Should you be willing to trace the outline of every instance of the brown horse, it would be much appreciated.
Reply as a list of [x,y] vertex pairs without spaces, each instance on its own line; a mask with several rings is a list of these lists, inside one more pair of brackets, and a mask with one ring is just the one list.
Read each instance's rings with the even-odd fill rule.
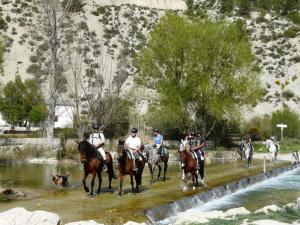
[[181,150],[179,150],[179,159],[181,163],[181,167],[183,171],[182,179],[185,184],[184,191],[186,190],[187,186],[187,174],[191,172],[193,184],[193,189],[195,189],[199,186],[198,183],[197,163],[197,161],[192,155],[192,154],[189,149],[188,144],[185,144],[183,149]]
[[[88,195],[92,196],[93,194],[93,189],[96,175],[98,175],[99,183],[98,189],[96,193],[100,195],[102,180],[101,172],[102,172],[103,165],[102,161],[98,158],[98,154],[96,149],[87,141],[83,141],[79,143],[78,144],[78,150],[80,154],[80,160],[84,165],[84,174],[82,182],[84,187],[85,192],[89,192],[89,188],[86,185],[86,180],[87,176],[91,173],[92,174],[91,189],[90,194]],[[114,177],[113,162],[111,154],[109,152],[105,152],[106,154],[107,164],[109,179],[109,188],[111,191],[111,186],[112,178]]]
[[120,180],[119,193],[120,197],[122,194],[123,180],[125,175],[129,175],[131,181],[132,193],[134,193],[134,186],[133,177],[135,177],[136,185],[136,192],[139,192],[139,190],[141,186],[142,179],[142,175],[145,164],[145,160],[143,156],[141,154],[142,160],[136,165],[138,169],[137,171],[132,170],[134,169],[133,159],[130,158],[126,149],[125,148],[125,141],[120,140],[118,145],[117,154],[118,152],[119,172]]

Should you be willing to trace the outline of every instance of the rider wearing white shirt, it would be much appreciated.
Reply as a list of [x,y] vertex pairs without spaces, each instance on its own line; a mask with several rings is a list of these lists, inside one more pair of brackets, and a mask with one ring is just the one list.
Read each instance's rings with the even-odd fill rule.
[[104,167],[103,168],[104,171],[107,171],[106,159],[106,155],[103,147],[105,143],[105,138],[103,133],[100,129],[99,131],[99,125],[95,124],[93,124],[93,126],[94,132],[90,135],[89,139],[89,143],[91,143],[98,151],[101,155],[103,160]]
[[141,140],[138,136],[137,138],[137,132],[138,132],[136,128],[132,128],[131,131],[131,136],[130,136],[126,139],[125,144],[126,147],[131,153],[135,158],[133,161],[134,167],[135,172],[137,169],[135,165],[135,160],[137,159],[139,159],[140,161],[141,155],[140,157],[139,152],[141,148]]

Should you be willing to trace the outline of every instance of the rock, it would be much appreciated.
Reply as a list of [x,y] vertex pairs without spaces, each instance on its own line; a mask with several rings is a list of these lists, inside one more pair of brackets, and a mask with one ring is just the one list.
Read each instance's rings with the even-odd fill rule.
[[8,201],[26,197],[26,194],[25,194],[20,191],[13,190],[12,188],[8,188],[6,189],[0,189],[0,198],[3,200]]
[[276,212],[281,210],[281,208],[276,205],[272,204],[274,205],[269,205],[255,211],[254,213],[263,213],[268,214],[270,212]]
[[180,213],[176,216],[176,222],[172,223],[175,225],[180,225],[188,223],[208,223],[209,221],[209,220],[203,217],[202,217],[201,213],[197,213],[190,211],[186,212]]
[[246,215],[251,214],[251,212],[247,210],[247,209],[243,207],[238,207],[240,208],[236,208],[230,209],[228,210],[224,213],[226,217],[231,217],[239,215]]
[[0,213],[0,224],[11,225],[59,225],[61,222],[59,216],[53,213],[48,212],[39,210],[31,212],[26,210],[26,209],[19,207],[21,208],[14,208],[4,212]]
[[81,221],[73,222],[65,224],[66,225],[102,225],[104,224],[97,223],[97,222],[93,220],[88,220],[90,221]]
[[139,223],[131,221],[126,222],[124,225],[148,225],[145,223]]
[[296,204],[294,203],[290,203],[285,205],[284,204],[283,209],[295,209],[296,208]]

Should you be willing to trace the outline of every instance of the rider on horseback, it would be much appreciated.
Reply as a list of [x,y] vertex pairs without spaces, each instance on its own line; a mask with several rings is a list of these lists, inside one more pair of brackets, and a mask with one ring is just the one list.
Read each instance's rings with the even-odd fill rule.
[[107,171],[107,166],[106,155],[103,147],[105,143],[105,138],[103,132],[98,128],[100,128],[98,124],[94,123],[92,125],[94,132],[90,135],[89,140],[90,143],[97,149],[98,157],[102,162],[103,160],[103,170],[106,171]]
[[131,155],[136,159],[133,159],[134,169],[132,170],[137,171],[138,169],[136,166],[136,161],[139,162],[143,159],[141,157],[139,153],[139,152],[141,148],[141,139],[138,137],[137,136],[138,131],[136,128],[132,128],[131,131],[131,136],[130,136],[126,139],[125,144],[126,148],[130,151]]
[[163,136],[160,134],[159,129],[155,128],[153,131],[153,147],[157,149],[157,155],[158,153],[161,157],[162,156],[164,155],[163,142]]
[[[188,132],[188,136],[186,138],[190,147],[190,151],[195,158],[196,158],[197,162],[197,166],[196,168],[197,170],[200,169],[200,160],[204,160],[204,152],[202,149],[204,146],[204,141],[201,136],[197,138],[194,130],[190,128]],[[202,153],[203,151],[203,155]]]

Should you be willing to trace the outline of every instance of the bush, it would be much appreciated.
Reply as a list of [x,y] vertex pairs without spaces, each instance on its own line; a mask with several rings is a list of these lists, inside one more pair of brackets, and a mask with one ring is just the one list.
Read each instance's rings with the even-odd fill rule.
[[284,99],[288,101],[294,97],[295,96],[294,92],[293,92],[290,90],[286,90],[282,92],[282,95]]
[[6,22],[1,16],[0,18],[0,30],[7,30],[8,27]]
[[72,0],[70,3],[70,0],[63,0],[62,3],[62,7],[65,9],[69,3],[69,11],[72,12],[78,12],[82,10],[82,8],[84,5],[81,0]]
[[288,19],[292,21],[294,23],[298,25],[300,25],[300,15],[297,11],[297,13],[292,13],[288,15]]
[[286,106],[284,106],[283,109],[279,110],[278,110],[272,114],[271,121],[272,127],[272,131],[276,136],[280,137],[280,130],[281,129],[277,128],[277,124],[284,123],[282,124],[287,124],[288,127],[284,130],[284,134],[286,137],[295,138],[299,138],[300,136],[300,122],[299,115],[295,112]]
[[293,26],[289,27],[284,33],[284,37],[289,38],[295,38],[300,30],[299,27]]

